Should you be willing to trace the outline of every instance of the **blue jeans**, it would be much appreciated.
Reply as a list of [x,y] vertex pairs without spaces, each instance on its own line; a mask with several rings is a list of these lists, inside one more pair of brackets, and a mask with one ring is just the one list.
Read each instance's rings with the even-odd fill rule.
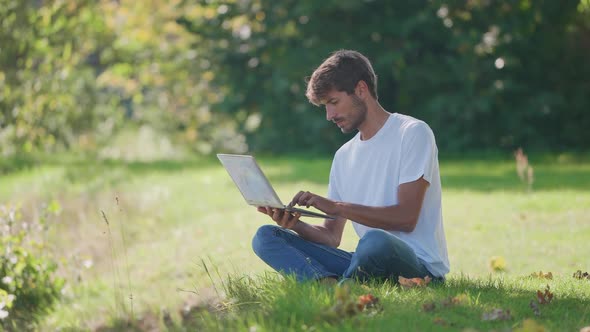
[[411,248],[397,237],[383,230],[370,230],[360,239],[355,252],[350,252],[304,240],[294,232],[274,225],[265,225],[259,228],[252,241],[253,250],[259,257],[276,271],[294,275],[300,281],[311,280],[329,277],[338,278],[352,278],[364,281],[371,279],[393,279],[396,283],[399,275],[407,278],[432,276]]

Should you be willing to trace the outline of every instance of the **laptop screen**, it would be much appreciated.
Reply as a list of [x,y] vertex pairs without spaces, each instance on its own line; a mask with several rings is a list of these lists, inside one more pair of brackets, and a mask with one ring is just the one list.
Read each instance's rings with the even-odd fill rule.
[[217,154],[217,156],[242,194],[247,203],[254,206],[264,206],[280,208],[284,207],[277,195],[253,157],[248,155]]

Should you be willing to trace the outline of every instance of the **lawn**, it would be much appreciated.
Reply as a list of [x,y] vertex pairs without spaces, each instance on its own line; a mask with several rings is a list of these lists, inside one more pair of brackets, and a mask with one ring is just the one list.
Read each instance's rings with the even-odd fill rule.
[[[54,213],[45,219],[48,227],[45,234],[50,253],[60,262],[60,274],[67,280],[62,299],[41,323],[39,329],[118,330],[159,328],[184,329],[273,331],[282,330],[453,330],[510,330],[539,324],[550,330],[577,330],[590,324],[590,280],[572,278],[574,271],[589,271],[588,246],[590,239],[590,158],[586,155],[537,155],[529,157],[536,177],[530,191],[517,177],[511,154],[495,156],[482,155],[463,157],[441,156],[441,173],[443,188],[443,212],[452,271],[446,284],[405,290],[390,282],[367,285],[351,285],[345,290],[314,284],[300,285],[271,273],[251,252],[250,240],[258,226],[270,222],[246,204],[225,171],[215,159],[194,159],[148,162],[96,161],[70,156],[44,157],[35,161],[2,161],[0,183],[0,205],[20,207],[23,220],[37,220],[43,216],[42,207],[49,205]],[[330,165],[330,158],[273,157],[267,156],[258,160],[284,201],[302,189],[324,194]],[[338,309],[338,302],[354,302],[361,295],[370,293],[379,298],[378,307],[346,314]],[[538,305],[538,316],[529,302],[548,286],[554,297],[551,303]],[[357,241],[351,227],[347,226],[342,247],[352,251]],[[483,315],[500,308],[508,319],[484,320]],[[505,268],[499,272],[490,267],[492,259],[505,262]],[[553,279],[531,277],[532,272],[552,272]]]

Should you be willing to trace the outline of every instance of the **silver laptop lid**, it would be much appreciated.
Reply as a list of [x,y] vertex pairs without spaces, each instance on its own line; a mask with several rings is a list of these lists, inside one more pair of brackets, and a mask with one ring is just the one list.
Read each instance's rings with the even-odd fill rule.
[[253,156],[247,155],[223,154],[217,154],[218,158],[221,162],[240,191],[247,203],[254,206],[263,206],[280,208],[284,208],[284,206],[262,171],[256,162]]

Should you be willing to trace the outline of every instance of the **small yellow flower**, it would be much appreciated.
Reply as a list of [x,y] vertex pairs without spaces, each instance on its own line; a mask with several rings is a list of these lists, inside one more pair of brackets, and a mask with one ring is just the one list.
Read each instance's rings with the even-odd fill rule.
[[530,319],[525,319],[522,324],[522,327],[515,329],[514,332],[546,332],[547,330],[544,326],[534,320]]
[[490,266],[492,270],[496,272],[505,271],[506,269],[506,260],[501,256],[492,256],[490,260]]

